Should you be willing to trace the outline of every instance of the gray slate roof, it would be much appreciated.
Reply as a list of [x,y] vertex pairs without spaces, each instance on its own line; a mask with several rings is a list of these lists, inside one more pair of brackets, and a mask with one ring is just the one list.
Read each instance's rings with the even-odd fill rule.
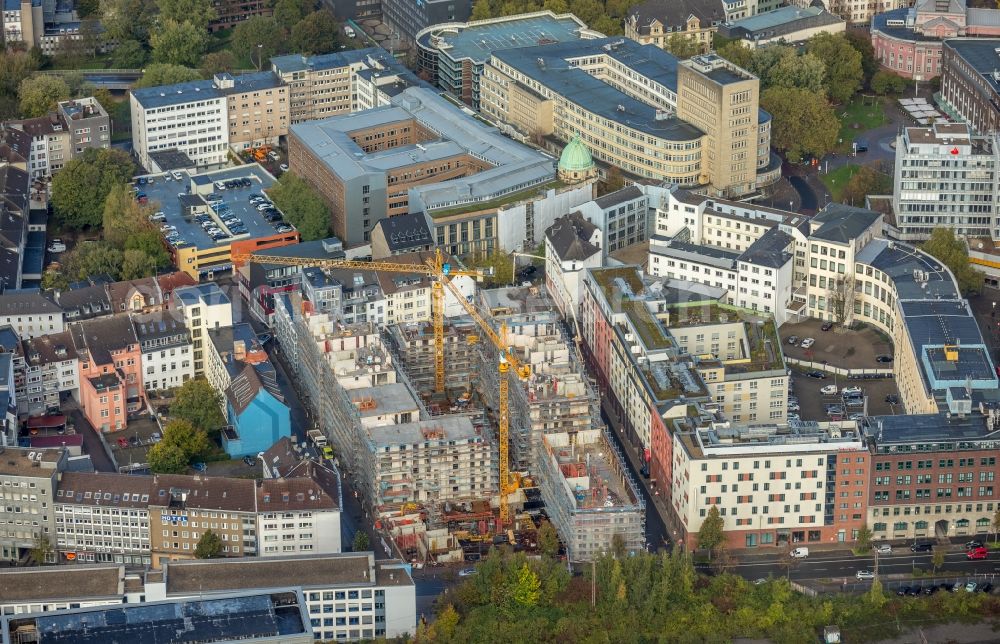
[[601,252],[600,247],[593,244],[589,241],[597,227],[583,217],[578,210],[557,219],[546,231],[546,236],[552,245],[560,261],[581,261]]
[[811,238],[845,244],[849,243],[868,228],[882,216],[878,213],[864,208],[860,208],[838,203],[831,203],[813,217],[812,222],[822,224],[810,234]]

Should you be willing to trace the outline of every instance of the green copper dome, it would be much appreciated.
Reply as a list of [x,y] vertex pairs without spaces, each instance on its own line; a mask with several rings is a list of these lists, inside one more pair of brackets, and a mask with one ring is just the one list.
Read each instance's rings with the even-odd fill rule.
[[565,146],[561,154],[558,165],[559,172],[576,172],[585,171],[593,167],[594,163],[591,154],[586,146],[581,140],[579,135],[574,135],[570,142]]

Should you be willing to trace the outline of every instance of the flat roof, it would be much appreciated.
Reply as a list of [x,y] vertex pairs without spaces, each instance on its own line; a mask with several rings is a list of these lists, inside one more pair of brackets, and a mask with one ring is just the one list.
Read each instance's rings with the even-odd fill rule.
[[291,583],[304,589],[341,586],[414,585],[408,573],[394,574],[392,578],[379,574],[371,552],[307,555],[283,557],[224,559],[168,562],[164,564],[168,595],[183,595],[201,592],[232,591],[248,588],[269,588]]
[[48,602],[70,597],[75,598],[85,597],[90,598],[121,597],[123,590],[124,568],[119,565],[64,565],[25,569],[17,568],[0,570],[0,604],[11,604],[31,602]]
[[993,72],[1000,67],[1000,55],[996,51],[1000,46],[1000,39],[974,38],[956,38],[945,40],[945,47],[949,47],[975,70],[990,87],[994,93],[1000,93],[1000,83],[993,76]]
[[446,441],[464,441],[481,437],[467,416],[442,416],[429,420],[393,425],[383,426],[370,429],[369,433],[377,448],[399,445],[413,445],[419,443]]
[[[347,393],[352,401],[359,407],[359,412],[362,417],[377,416],[415,410],[419,407],[417,402],[406,385],[401,383],[393,383],[370,387],[366,387],[348,390]],[[374,402],[375,407],[365,408],[364,401],[370,401]]]
[[640,75],[655,81],[672,91],[676,91],[677,58],[653,45],[641,45],[633,40],[618,38],[599,39],[507,50],[494,53],[494,57],[569,101],[598,116],[652,136],[670,140],[699,140],[704,134],[700,129],[673,116],[665,116],[661,110],[638,100],[578,67],[573,60],[593,56],[609,56]]
[[36,643],[41,644],[104,644],[125,642],[187,644],[232,641],[287,641],[287,637],[298,634],[312,638],[311,625],[307,620],[302,592],[290,588],[281,593],[239,593],[228,597],[204,598],[86,608],[39,614],[10,616],[4,620],[5,639],[10,638],[10,632],[23,625],[34,625],[38,632]]
[[572,14],[556,14],[546,11],[465,23],[450,23],[435,26],[417,35],[418,43],[425,48],[434,49],[455,60],[470,59],[479,64],[485,63],[491,53],[506,49],[526,48],[538,45],[577,40],[586,37],[587,25]]
[[979,414],[962,415],[942,413],[936,414],[894,415],[865,418],[862,428],[880,444],[887,443],[903,443],[915,441],[939,442],[952,444],[956,441],[985,439],[1000,437],[1000,432],[989,430],[985,417]]
[[822,27],[844,22],[844,20],[830,13],[821,7],[810,6],[806,7],[787,6],[737,20],[726,25],[729,32],[742,31],[747,34],[744,38],[759,35],[767,38],[771,38],[790,33],[800,29]]
[[[200,250],[225,247],[234,241],[279,235],[272,224],[265,219],[248,200],[251,195],[269,189],[276,181],[260,164],[250,164],[192,176],[190,180],[173,181],[169,174],[145,175],[146,179],[153,178],[154,182],[139,186],[139,190],[146,194],[151,205],[163,213],[166,219],[158,225],[175,227],[181,239]],[[191,185],[204,185],[219,181],[225,181],[244,177],[249,178],[252,185],[248,188],[241,187],[217,191],[233,214],[244,222],[247,232],[216,241],[210,237],[202,226],[190,215],[188,206],[194,206],[201,212],[212,214],[219,228],[225,231],[229,230],[214,215],[202,197],[191,190]]]

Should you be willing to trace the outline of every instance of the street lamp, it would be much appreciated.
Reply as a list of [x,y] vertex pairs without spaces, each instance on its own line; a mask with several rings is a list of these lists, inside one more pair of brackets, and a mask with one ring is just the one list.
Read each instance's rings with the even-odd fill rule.
[[258,43],[257,46],[257,60],[256,67],[258,72],[261,71],[262,61],[262,50],[263,44]]

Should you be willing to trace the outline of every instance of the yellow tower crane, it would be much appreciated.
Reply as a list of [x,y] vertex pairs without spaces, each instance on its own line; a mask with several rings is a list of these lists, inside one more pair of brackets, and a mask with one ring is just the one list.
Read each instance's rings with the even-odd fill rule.
[[506,325],[502,324],[498,334],[491,325],[450,281],[451,276],[470,276],[481,282],[484,276],[484,271],[454,270],[445,259],[439,248],[424,264],[383,261],[367,261],[340,259],[323,259],[275,256],[260,254],[241,254],[232,256],[234,263],[247,262],[262,264],[325,268],[340,268],[428,275],[432,280],[432,310],[435,345],[435,392],[445,393],[444,352],[444,288],[448,288],[470,316],[488,337],[500,353],[498,368],[499,372],[499,416],[498,421],[500,516],[498,531],[510,523],[510,511],[506,498],[518,488],[510,476],[509,463],[509,418],[508,375],[512,370],[519,378],[524,379],[530,376],[530,366],[520,361],[506,343]]

